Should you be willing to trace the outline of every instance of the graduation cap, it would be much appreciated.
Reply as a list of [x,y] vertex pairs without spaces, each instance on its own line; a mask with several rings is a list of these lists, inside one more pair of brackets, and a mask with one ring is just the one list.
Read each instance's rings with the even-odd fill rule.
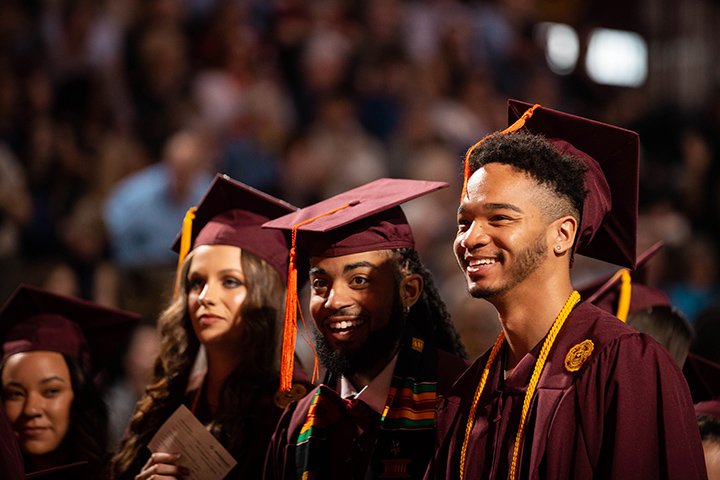
[[[508,122],[511,126],[499,133],[505,134],[524,129],[530,133],[543,135],[561,154],[573,156],[586,164],[585,187],[587,192],[582,211],[574,252],[625,267],[635,268],[639,164],[639,138],[637,133],[611,125],[536,105],[509,99],[508,106]],[[470,175],[469,158],[471,152],[485,140],[489,135],[468,149],[465,161],[465,183],[463,195]]]
[[287,272],[288,245],[285,236],[280,232],[272,230],[262,229],[261,225],[269,220],[282,216],[298,209],[292,205],[224,175],[218,174],[197,206],[190,209],[184,220],[182,230],[174,242],[173,250],[179,253],[178,270],[190,249],[202,245],[227,245],[236,246],[248,251],[263,259],[284,278]]
[[694,406],[695,413],[699,416],[710,416],[715,418],[720,421],[720,399],[716,399],[712,400],[708,400],[696,403]]
[[414,248],[414,240],[411,229],[400,205],[408,201],[448,186],[446,182],[382,178],[332,197],[266,223],[262,227],[290,231],[291,240],[283,347],[281,363],[281,390],[289,389],[292,372],[292,362],[297,325],[296,316],[298,308],[297,291],[297,248],[302,248],[305,255],[320,257],[335,257],[364,252],[398,248]]
[[649,262],[658,252],[664,246],[662,242],[657,242],[641,254],[637,259],[636,271],[632,272],[626,268],[619,269],[610,277],[590,284],[580,289],[581,296],[586,301],[612,313],[620,319],[626,321],[629,314],[655,306],[672,306],[667,294],[660,289],[646,285],[646,267]]
[[6,302],[0,313],[0,338],[3,350],[3,361],[14,353],[44,350],[65,354],[75,359],[94,374],[100,371],[121,353],[140,318],[140,314],[106,307],[78,298],[59,295],[28,285],[20,285]]

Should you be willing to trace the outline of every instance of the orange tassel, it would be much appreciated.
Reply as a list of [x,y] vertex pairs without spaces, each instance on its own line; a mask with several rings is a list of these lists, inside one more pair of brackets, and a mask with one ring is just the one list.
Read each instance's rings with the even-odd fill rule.
[[[291,390],[294,365],[295,344],[297,333],[297,314],[300,307],[297,290],[297,268],[296,264],[297,238],[297,232],[300,227],[313,222],[318,219],[349,207],[350,203],[339,207],[294,225],[291,231],[291,242],[289,254],[288,273],[286,297],[286,307],[284,319],[280,372],[280,391],[287,391]],[[314,359],[313,382],[316,376],[318,367],[317,355],[313,348]]]
[[178,261],[176,271],[176,277],[174,295],[174,299],[177,299],[181,282],[180,276],[183,263],[190,250],[192,242],[192,227],[197,207],[191,207],[186,213],[183,221]]
[[484,137],[469,148],[466,152],[464,160],[463,178],[464,178],[461,196],[461,199],[466,196],[467,184],[471,175],[469,161],[471,152],[489,138],[497,134],[506,134],[514,132],[518,130],[524,126],[526,121],[531,118],[535,110],[541,105],[535,104],[527,110],[511,125],[499,132],[492,133]]

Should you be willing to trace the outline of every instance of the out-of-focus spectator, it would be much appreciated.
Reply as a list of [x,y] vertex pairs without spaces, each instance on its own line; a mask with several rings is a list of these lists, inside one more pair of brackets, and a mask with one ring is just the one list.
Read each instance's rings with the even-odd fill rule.
[[109,443],[113,448],[118,446],[124,435],[137,402],[145,394],[145,390],[152,377],[152,369],[159,352],[160,338],[156,328],[151,325],[142,324],[137,326],[122,357],[119,374],[106,390],[105,399],[109,411],[114,413],[110,416],[108,425]]
[[0,269],[3,273],[0,280],[0,299],[6,298],[18,283],[21,265],[19,261],[21,231],[24,225],[30,220],[31,212],[31,200],[24,172],[12,152],[0,142]]
[[679,260],[676,264],[680,269],[680,276],[676,282],[669,286],[669,292],[673,305],[677,306],[687,317],[691,322],[695,321],[700,312],[720,301],[720,287],[716,267],[718,260],[716,247],[709,239],[702,237],[697,237],[692,239],[678,252]]
[[161,162],[146,168],[121,181],[109,196],[105,205],[104,218],[108,229],[114,260],[122,267],[133,267],[171,264],[175,257],[170,248],[179,228],[178,219],[183,218],[187,210],[198,202],[212,179],[208,169],[214,157],[213,147],[206,136],[200,133],[186,130],[173,135],[168,141]]

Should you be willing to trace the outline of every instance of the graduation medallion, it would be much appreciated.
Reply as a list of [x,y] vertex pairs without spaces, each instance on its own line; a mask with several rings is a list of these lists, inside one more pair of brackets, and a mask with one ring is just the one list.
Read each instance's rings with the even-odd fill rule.
[[285,391],[279,390],[275,392],[274,401],[277,406],[283,409],[292,403],[304,397],[307,392],[306,386],[297,383],[292,385],[291,389],[289,391]]
[[568,352],[565,358],[565,368],[572,373],[578,371],[583,364],[590,356],[594,348],[594,344],[591,340],[587,339],[582,342],[572,347]]

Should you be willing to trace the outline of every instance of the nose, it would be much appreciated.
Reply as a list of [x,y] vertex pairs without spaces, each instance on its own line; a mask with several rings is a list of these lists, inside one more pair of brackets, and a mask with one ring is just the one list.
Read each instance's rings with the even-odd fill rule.
[[23,406],[23,414],[25,417],[32,418],[37,417],[42,415],[42,407],[43,401],[42,396],[37,393],[33,392],[29,392],[26,398],[26,400]]
[[479,246],[487,245],[490,241],[490,237],[484,227],[477,221],[473,221],[466,231],[459,235],[458,234],[457,243],[461,248],[466,250],[471,251]]
[[202,305],[215,305],[215,289],[214,282],[208,280],[203,287],[198,297],[198,302]]
[[349,297],[346,293],[341,287],[337,286],[332,286],[324,303],[324,308],[334,311],[342,310],[341,309],[350,305],[350,301]]

